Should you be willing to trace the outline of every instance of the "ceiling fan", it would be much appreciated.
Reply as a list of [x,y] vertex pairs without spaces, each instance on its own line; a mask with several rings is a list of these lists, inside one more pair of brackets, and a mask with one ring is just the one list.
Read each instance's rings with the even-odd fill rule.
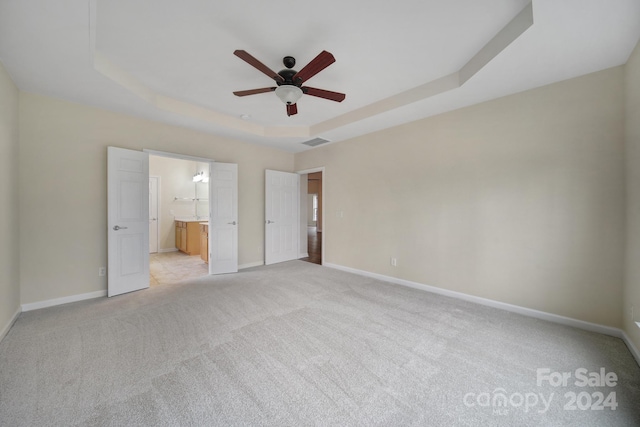
[[302,86],[302,84],[330,65],[335,62],[334,56],[327,51],[323,51],[304,67],[299,71],[292,70],[296,62],[292,56],[284,56],[283,63],[286,68],[276,73],[247,52],[243,50],[235,50],[234,54],[275,81],[278,86],[232,92],[237,96],[245,96],[275,91],[277,96],[286,104],[287,115],[290,116],[297,114],[297,102],[303,94],[309,95],[338,102],[344,101],[346,94],[306,86]]

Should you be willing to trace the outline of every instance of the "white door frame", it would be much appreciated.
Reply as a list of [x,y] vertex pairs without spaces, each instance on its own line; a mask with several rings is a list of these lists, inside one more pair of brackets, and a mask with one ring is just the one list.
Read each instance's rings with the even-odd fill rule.
[[[323,183],[322,190],[322,202],[321,215],[322,219],[321,248],[321,264],[324,265],[325,263],[325,238],[326,224],[325,219],[326,217],[325,212],[326,190],[324,184],[326,177],[325,167],[324,166],[320,167],[314,168],[304,170],[296,171],[296,173],[301,175],[313,173],[318,172],[322,172],[322,179]],[[301,199],[300,203],[307,203],[307,200],[302,201]]]
[[[159,238],[160,234],[161,214],[160,207],[161,203],[160,199],[161,195],[161,177],[154,175],[149,175],[149,179],[156,179],[157,183],[156,192],[157,190],[156,199],[156,205],[157,203],[156,209],[157,213],[156,218],[156,231],[157,253],[161,252],[160,251],[160,242]],[[150,238],[151,240],[151,235]]]
[[299,196],[300,198],[299,216],[298,220],[300,233],[299,240],[300,240],[299,247],[299,254],[298,258],[300,259],[309,257],[308,250],[308,226],[307,222],[308,212],[308,207],[306,203],[302,203],[302,200],[308,200],[308,175],[304,174],[300,174]]

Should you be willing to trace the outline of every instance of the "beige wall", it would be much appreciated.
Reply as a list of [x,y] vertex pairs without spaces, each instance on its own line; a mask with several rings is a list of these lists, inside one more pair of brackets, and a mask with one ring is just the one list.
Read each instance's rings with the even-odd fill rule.
[[14,316],[18,312],[20,305],[19,270],[19,240],[18,229],[19,225],[18,206],[18,110],[19,94],[9,75],[0,62],[0,340]]
[[[301,170],[325,166],[326,209],[326,262],[392,276],[615,327],[623,327],[640,348],[640,331],[631,320],[631,304],[635,305],[636,321],[640,321],[640,268],[635,260],[640,252],[640,84],[640,55],[638,46],[627,65],[518,94],[302,153],[292,154],[27,93],[19,93],[0,65],[0,198],[13,202],[0,206],[0,332],[17,310],[20,291],[22,304],[106,289],[106,279],[97,277],[97,268],[106,264],[106,147],[110,145],[135,149],[146,148],[239,163],[240,265],[261,261],[264,231],[264,169]],[[627,143],[628,250],[625,282],[623,278],[625,200],[623,142]],[[390,267],[391,256],[398,258],[398,267]],[[20,134],[20,156],[18,161],[18,119]]]
[[[621,327],[624,233],[623,110],[623,66],[577,78],[301,153],[296,155],[296,171],[325,166],[325,262],[413,281],[556,314],[615,327]],[[390,266],[390,257],[397,257],[398,267]]]
[[263,261],[264,238],[264,172],[266,168],[287,171],[293,171],[293,154],[224,138],[32,94],[20,92],[20,204],[20,275],[22,304],[30,303],[106,289],[106,279],[97,275],[98,268],[107,262],[106,207],[106,147],[110,145],[139,150],[146,148],[208,158],[223,162],[239,163],[239,261],[240,265]]
[[[634,322],[640,322],[640,43],[638,43],[625,68],[625,92],[626,96],[625,109],[625,124],[627,172],[627,238],[626,271],[624,294],[624,306],[623,323],[625,331],[640,351],[640,329]],[[634,309],[634,319],[632,319],[632,305]]]

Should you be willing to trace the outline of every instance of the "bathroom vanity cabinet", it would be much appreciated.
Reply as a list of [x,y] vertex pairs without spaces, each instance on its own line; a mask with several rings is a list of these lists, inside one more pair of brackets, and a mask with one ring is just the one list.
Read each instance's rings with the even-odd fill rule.
[[209,254],[208,247],[208,223],[200,223],[200,255],[202,260],[206,263],[208,263],[208,252]]
[[200,231],[199,227],[200,221],[181,221],[175,220],[175,243],[178,250],[190,255],[200,255]]

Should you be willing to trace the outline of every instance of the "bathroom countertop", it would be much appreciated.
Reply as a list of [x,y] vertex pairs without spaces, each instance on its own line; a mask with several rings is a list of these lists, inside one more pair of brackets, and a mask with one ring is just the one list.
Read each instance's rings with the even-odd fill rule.
[[176,221],[189,222],[200,222],[205,221],[206,223],[207,218],[203,218],[201,217],[199,218],[194,216],[188,217],[190,216],[176,216],[178,217],[174,217],[175,222]]

